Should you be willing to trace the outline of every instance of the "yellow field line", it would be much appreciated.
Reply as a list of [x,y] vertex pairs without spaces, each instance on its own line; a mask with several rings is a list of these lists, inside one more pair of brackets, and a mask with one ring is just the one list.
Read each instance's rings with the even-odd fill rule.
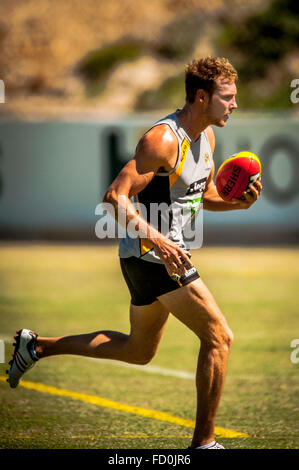
[[[21,381],[19,385],[24,388],[41,392],[53,395],[71,398],[80,401],[98,406],[117,410],[135,414],[141,416],[175,424],[193,429],[195,425],[195,421],[174,416],[164,412],[128,405],[107,399],[98,396],[75,392],[35,382],[25,381]],[[215,427],[215,432],[216,436],[226,438],[240,438],[249,437],[248,434],[232,430],[219,427]],[[6,376],[0,376],[0,381],[6,381]]]

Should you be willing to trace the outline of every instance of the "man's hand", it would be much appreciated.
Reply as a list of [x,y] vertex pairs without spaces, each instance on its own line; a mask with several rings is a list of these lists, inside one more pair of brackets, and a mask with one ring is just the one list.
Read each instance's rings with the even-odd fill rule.
[[192,269],[193,265],[189,258],[188,253],[177,245],[171,240],[165,237],[154,238],[156,239],[151,238],[151,242],[153,243],[155,252],[162,260],[164,263],[168,273],[171,277],[174,274],[183,275],[186,271],[186,265]]
[[234,203],[236,209],[246,209],[250,208],[253,203],[256,202],[260,195],[262,190],[262,185],[259,179],[258,181],[254,182],[256,183],[250,185],[249,188],[251,192],[249,193],[245,191],[246,192],[243,192],[244,199],[238,199],[232,198],[230,202]]

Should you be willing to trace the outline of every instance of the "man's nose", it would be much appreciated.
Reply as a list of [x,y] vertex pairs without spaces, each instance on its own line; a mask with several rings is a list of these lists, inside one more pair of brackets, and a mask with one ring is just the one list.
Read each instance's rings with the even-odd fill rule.
[[231,110],[239,108],[238,107],[238,106],[235,98],[234,98],[230,106],[230,108]]

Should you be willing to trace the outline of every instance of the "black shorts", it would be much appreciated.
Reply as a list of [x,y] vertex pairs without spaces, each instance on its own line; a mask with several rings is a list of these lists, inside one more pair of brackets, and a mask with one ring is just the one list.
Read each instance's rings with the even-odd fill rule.
[[200,277],[196,269],[194,268],[189,269],[178,281],[172,279],[169,275],[164,264],[147,261],[133,256],[128,258],[120,258],[120,262],[123,275],[128,286],[131,296],[131,304],[138,306],[149,305],[156,301],[158,296],[172,291],[188,284],[194,280]]

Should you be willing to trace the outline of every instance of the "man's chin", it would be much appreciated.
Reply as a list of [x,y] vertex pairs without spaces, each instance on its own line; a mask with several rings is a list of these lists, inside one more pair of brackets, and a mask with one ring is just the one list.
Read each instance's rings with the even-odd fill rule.
[[212,125],[216,125],[218,127],[225,127],[227,123],[227,121],[225,120],[221,120],[216,122]]

